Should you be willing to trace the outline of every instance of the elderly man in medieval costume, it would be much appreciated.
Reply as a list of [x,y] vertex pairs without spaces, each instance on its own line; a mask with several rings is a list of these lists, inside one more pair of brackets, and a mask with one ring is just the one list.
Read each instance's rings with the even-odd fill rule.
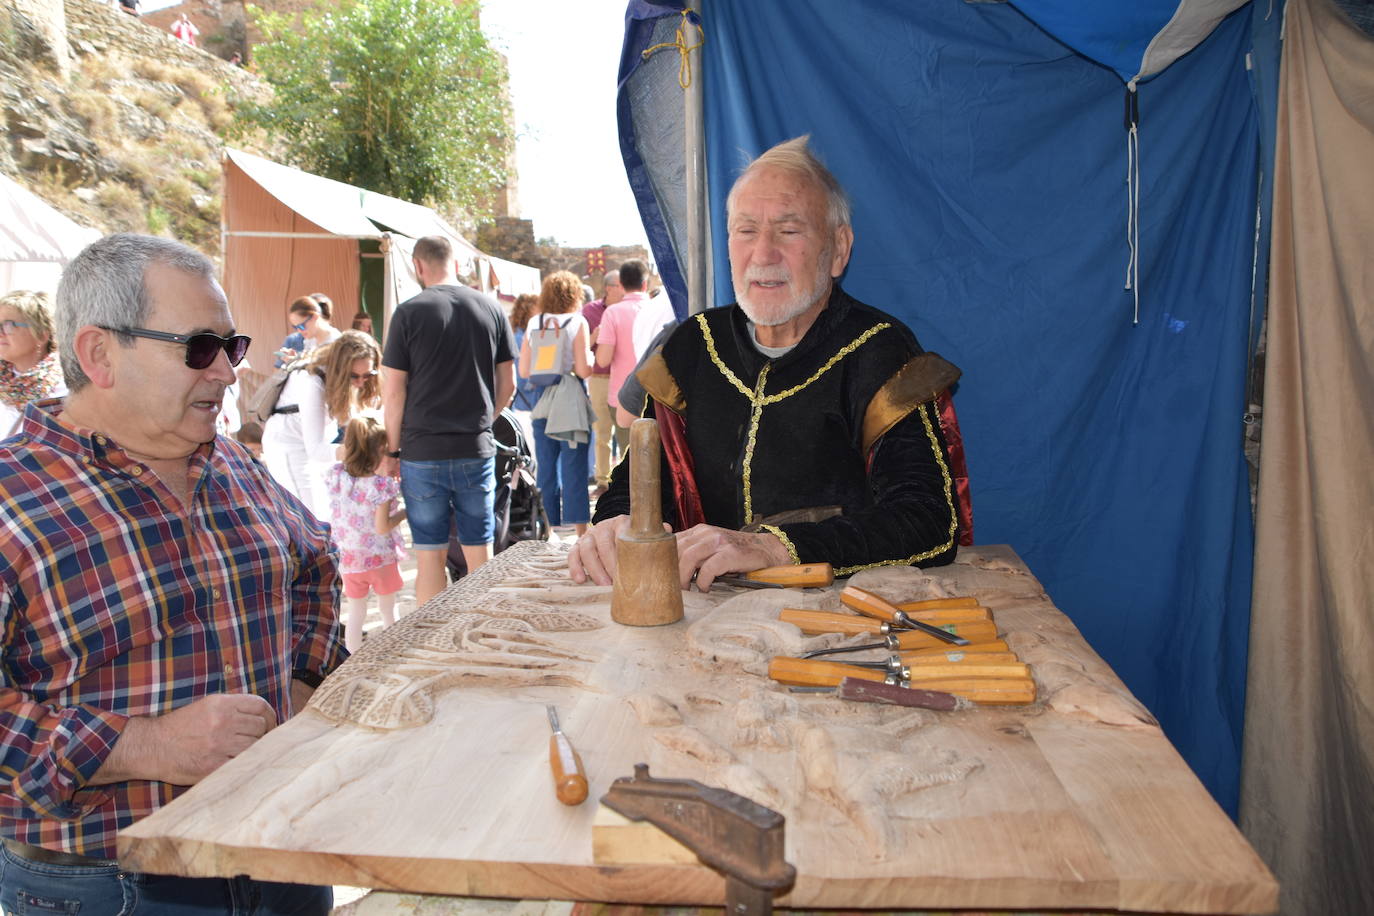
[[[776,146],[750,163],[726,198],[730,256],[736,304],[687,319],[637,374],[652,398],[644,414],[658,419],[664,444],[664,516],[677,533],[681,586],[707,589],[716,576],[777,565],[829,561],[838,576],[881,565],[941,566],[954,559],[960,530],[959,493],[948,458],[936,398],[958,378],[958,370],[934,353],[924,353],[910,330],[895,318],[849,297],[835,281],[847,266],[853,241],[849,203],[838,183],[800,137]],[[628,462],[621,462],[596,510],[593,529],[576,543],[569,560],[573,580],[610,584],[615,573],[616,536],[629,521]]]

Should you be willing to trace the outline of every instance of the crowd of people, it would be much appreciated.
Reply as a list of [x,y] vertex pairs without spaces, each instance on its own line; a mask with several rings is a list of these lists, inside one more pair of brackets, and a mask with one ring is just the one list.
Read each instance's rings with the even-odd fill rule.
[[[457,281],[448,243],[437,236],[417,243],[414,267],[424,291],[396,309],[385,354],[366,312],[358,312],[349,331],[335,327],[332,296],[318,291],[296,297],[286,307],[287,334],[274,353],[274,369],[281,377],[267,416],[251,441],[274,481],[331,529],[341,550],[349,650],[360,646],[369,595],[375,591],[384,625],[394,621],[404,543],[397,526],[411,506],[409,522],[417,565],[416,603],[427,601],[447,584],[445,560],[452,541],[460,546],[469,571],[490,557],[493,537],[492,420],[509,405],[531,435],[542,509],[551,525],[581,537],[590,527],[593,501],[605,493],[628,441],[628,427],[644,406],[645,395],[631,377],[636,365],[661,342],[655,335],[677,323],[666,294],[648,295],[652,276],[644,260],[630,259],[600,276],[603,295],[596,299],[587,279],[562,269],[544,278],[539,294],[518,296],[507,311]],[[0,298],[0,439],[17,431],[25,404],[67,394],[56,346],[51,303],[47,294],[20,290]],[[231,436],[245,426],[237,380],[224,391],[216,429]],[[506,374],[514,376],[510,394],[505,393]]]

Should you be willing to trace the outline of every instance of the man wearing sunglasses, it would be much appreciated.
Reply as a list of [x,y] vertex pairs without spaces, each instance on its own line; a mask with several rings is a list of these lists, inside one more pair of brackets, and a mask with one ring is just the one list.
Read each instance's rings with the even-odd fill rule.
[[238,333],[208,259],[174,241],[124,234],[94,242],[67,267],[56,297],[56,338],[70,394],[60,407],[27,407],[17,436],[0,446],[0,618],[5,621],[0,702],[0,906],[9,912],[225,913],[256,899],[259,913],[328,913],[331,889],[233,879],[197,879],[127,873],[116,863],[115,833],[167,803],[302,707],[316,684],[345,658],[337,619],[338,573],[327,530],[233,440],[216,436],[216,416],[250,340]]

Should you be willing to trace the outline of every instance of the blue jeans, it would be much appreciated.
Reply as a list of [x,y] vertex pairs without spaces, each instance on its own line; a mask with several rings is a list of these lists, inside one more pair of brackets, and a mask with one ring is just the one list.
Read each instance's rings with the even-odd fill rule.
[[453,519],[456,515],[459,544],[478,547],[494,540],[495,458],[484,458],[400,462],[401,489],[405,502],[413,550],[448,549]]
[[105,866],[64,866],[33,862],[13,854],[8,848],[0,848],[0,905],[9,916],[75,916],[207,916],[212,913],[227,916],[326,916],[332,908],[332,888],[326,887],[254,881],[243,876],[232,878],[190,878],[126,872],[116,864]]
[[537,466],[537,483],[550,524],[555,526],[588,523],[590,519],[590,505],[588,491],[589,458],[591,451],[589,444],[574,446],[566,441],[545,436],[546,420],[536,418],[532,423]]

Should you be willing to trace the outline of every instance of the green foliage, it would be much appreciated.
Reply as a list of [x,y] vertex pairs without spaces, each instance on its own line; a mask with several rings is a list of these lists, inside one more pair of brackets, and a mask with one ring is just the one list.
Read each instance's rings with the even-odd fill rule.
[[477,3],[454,4],[451,0],[345,0],[341,5],[319,8],[303,14],[298,24],[293,17],[250,8],[266,39],[254,48],[255,69],[274,87],[271,101],[241,104],[237,120],[247,132],[260,127],[285,148],[292,162],[310,171],[396,197],[485,216],[482,197],[506,181],[505,163],[513,142],[509,125],[504,61],[488,45],[480,29]]
[[150,205],[146,214],[146,220],[148,232],[154,235],[161,235],[165,233],[171,224],[171,216],[167,211],[156,205]]

